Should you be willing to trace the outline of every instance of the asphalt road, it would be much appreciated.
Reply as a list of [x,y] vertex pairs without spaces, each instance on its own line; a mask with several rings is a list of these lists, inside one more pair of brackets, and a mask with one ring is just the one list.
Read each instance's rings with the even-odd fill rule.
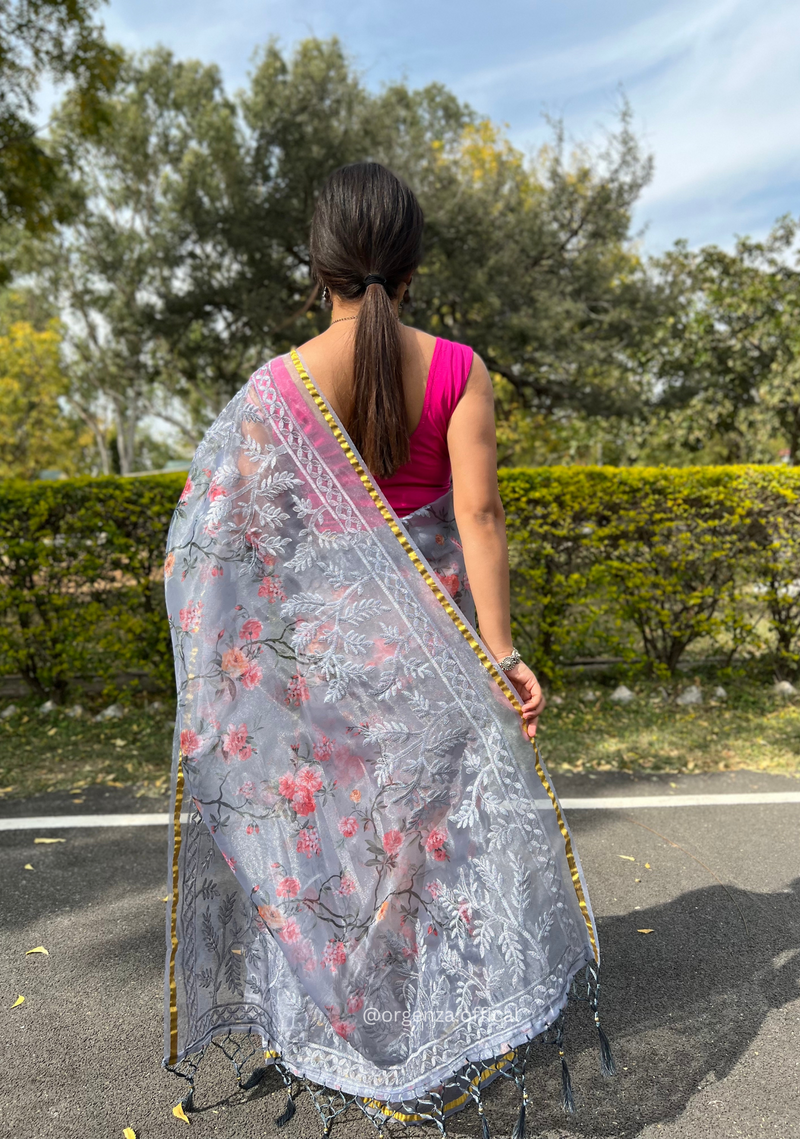
[[[530,1084],[529,1139],[632,1137],[668,1139],[800,1138],[800,803],[575,811],[569,818],[589,884],[603,949],[603,1018],[621,1072],[614,1081],[600,1078],[594,1041],[574,1013],[566,1037],[578,1113],[566,1117],[559,1107],[556,1065],[538,1067]],[[170,1113],[180,1095],[176,1079],[161,1070],[166,830],[158,827],[48,830],[47,837],[65,837],[65,843],[35,844],[36,830],[0,832],[2,919],[0,1135],[23,1139],[118,1139],[131,1126],[139,1139],[180,1136],[187,1127]],[[216,1055],[198,1082],[198,1111],[191,1116],[191,1130],[210,1139],[241,1139],[277,1135],[290,1139],[310,1139],[320,1133],[307,1097],[300,1097],[294,1120],[279,1133],[273,1123],[285,1100],[271,1079],[250,1093],[234,1092],[229,1070]],[[740,771],[734,775],[636,780],[628,776],[562,777],[556,781],[561,796],[797,790],[799,780]],[[77,808],[66,794],[0,804],[4,817],[164,809],[163,802],[96,790]],[[518,1104],[512,1089],[502,1081],[486,1093],[492,1139],[509,1139]],[[475,1114],[465,1112],[450,1119],[452,1137],[481,1135]],[[335,1131],[332,1139],[363,1139],[376,1133],[362,1120]],[[24,954],[38,944],[49,949],[49,956]],[[26,999],[22,1007],[9,1008],[20,992]]]

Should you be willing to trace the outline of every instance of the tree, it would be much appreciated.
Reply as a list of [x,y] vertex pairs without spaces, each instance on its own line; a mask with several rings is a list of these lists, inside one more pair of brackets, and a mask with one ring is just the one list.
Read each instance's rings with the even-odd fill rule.
[[654,408],[668,419],[672,436],[687,453],[707,453],[710,439],[718,462],[773,461],[780,446],[786,446],[793,464],[800,454],[800,324],[800,272],[790,264],[799,225],[788,216],[779,220],[763,243],[740,237],[732,254],[711,245],[692,252],[683,241],[654,264],[666,297],[652,343],[650,366],[657,382]]
[[[36,91],[45,75],[54,83],[69,85],[76,127],[86,136],[94,134],[103,116],[103,95],[112,87],[119,62],[119,53],[104,42],[101,28],[92,21],[99,0],[5,0],[0,7],[0,225],[22,226],[30,232],[40,232],[69,217],[77,205],[63,176],[63,168],[33,121]],[[0,273],[7,277],[8,266],[0,264]]]
[[60,329],[57,321],[51,320],[42,328],[37,328],[28,320],[14,318],[13,311],[17,304],[5,298],[0,324],[0,478],[16,477],[35,478],[43,469],[56,468],[70,474],[79,473],[81,466],[82,452],[88,441],[79,424],[65,413],[62,405],[68,389],[68,381],[62,369],[60,354]]
[[304,40],[288,59],[270,42],[257,60],[248,90],[231,100],[225,93],[216,68],[176,60],[164,48],[125,62],[114,90],[103,104],[105,120],[91,139],[79,130],[68,102],[54,131],[53,146],[72,168],[74,192],[85,203],[77,219],[38,247],[36,264],[41,290],[56,298],[66,320],[74,405],[95,432],[103,469],[109,469],[103,441],[109,407],[113,415],[123,471],[135,469],[142,416],[160,414],[191,444],[259,362],[323,329],[328,324],[309,273],[308,233],[316,195],[331,170],[361,158],[383,161],[406,177],[417,191],[426,213],[427,258],[414,283],[410,320],[430,332],[470,341],[505,384],[523,413],[618,415],[642,404],[633,363],[651,312],[653,290],[629,237],[631,204],[650,173],[631,133],[627,110],[601,155],[579,150],[567,158],[561,130],[535,160],[528,160],[494,128],[437,83],[416,92],[398,83],[375,95],[365,88],[338,41]]

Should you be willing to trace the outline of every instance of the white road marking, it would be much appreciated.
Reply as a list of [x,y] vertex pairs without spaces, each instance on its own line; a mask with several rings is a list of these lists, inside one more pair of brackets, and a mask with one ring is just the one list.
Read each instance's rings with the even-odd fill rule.
[[[600,796],[593,798],[579,798],[565,797],[559,801],[565,811],[592,810],[634,810],[643,808],[704,807],[800,803],[800,792],[766,792],[675,795]],[[143,826],[163,826],[169,823],[170,815],[166,813],[137,813],[133,814],[113,813],[102,814],[8,818],[0,819],[0,831]],[[188,817],[182,814],[181,820],[184,824]]]

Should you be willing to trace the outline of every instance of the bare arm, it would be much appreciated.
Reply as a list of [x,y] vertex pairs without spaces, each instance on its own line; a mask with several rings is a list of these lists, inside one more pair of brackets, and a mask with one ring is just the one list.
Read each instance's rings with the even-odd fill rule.
[[[501,659],[511,653],[509,569],[504,512],[498,488],[495,422],[491,379],[482,360],[476,354],[464,392],[451,418],[447,440],[452,467],[455,515],[463,547],[467,574],[479,618],[481,636],[495,659]],[[529,723],[529,734],[535,735],[537,718],[545,706],[536,677],[525,664],[521,664],[507,674],[521,698],[524,717]]]

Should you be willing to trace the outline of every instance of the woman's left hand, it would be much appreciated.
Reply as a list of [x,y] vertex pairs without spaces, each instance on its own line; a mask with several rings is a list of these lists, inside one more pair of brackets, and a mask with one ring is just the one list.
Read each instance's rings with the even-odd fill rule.
[[520,662],[505,674],[518,694],[522,707],[522,714],[527,726],[527,733],[531,739],[535,736],[539,717],[546,707],[546,701],[538,681],[533,672],[524,662]]

